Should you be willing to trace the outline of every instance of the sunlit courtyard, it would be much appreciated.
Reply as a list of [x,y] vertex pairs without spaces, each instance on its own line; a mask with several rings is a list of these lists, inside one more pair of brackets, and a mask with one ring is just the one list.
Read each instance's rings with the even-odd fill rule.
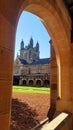
[[22,86],[13,86],[12,102],[11,120],[11,130],[16,130],[20,129],[25,130],[23,129],[27,130],[25,129],[29,130],[35,126],[41,122],[39,121],[45,120],[43,119],[47,118],[47,114],[50,106],[50,88],[48,87],[38,87]]

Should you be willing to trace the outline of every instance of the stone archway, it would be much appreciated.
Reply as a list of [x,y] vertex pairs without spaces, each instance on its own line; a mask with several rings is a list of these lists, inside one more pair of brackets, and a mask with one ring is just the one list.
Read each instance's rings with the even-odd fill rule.
[[29,86],[33,86],[33,80],[29,80]]
[[13,81],[13,85],[19,85],[19,78],[15,77],[14,77]]
[[[70,71],[70,45],[69,47],[70,38],[68,34],[66,33],[69,29],[70,31],[70,26],[68,24],[70,21],[70,19],[65,9],[66,8],[63,8],[66,13],[65,18],[63,14],[62,14],[63,19],[61,19],[61,17],[59,13],[60,7],[59,8],[59,10],[56,10],[54,7],[54,2],[50,2],[49,4],[44,0],[43,1],[42,3],[37,1],[35,2],[32,0],[32,2],[29,1],[29,3],[27,7],[25,7],[25,10],[29,11],[37,15],[43,23],[44,24],[52,39],[54,47],[56,54],[58,70],[58,81],[57,98],[58,96],[60,100],[59,100],[56,102],[57,106],[56,104],[56,109],[59,110],[59,109],[62,110],[66,107],[66,109],[68,104],[69,106],[69,104],[68,100],[71,99],[70,90],[69,83],[70,85],[70,77],[69,79]],[[61,105],[61,103],[63,104],[64,102],[68,103],[65,105],[67,106]],[[59,4],[61,4],[60,6],[65,7],[64,6],[62,2]],[[68,28],[64,27],[65,23],[67,24]],[[67,89],[67,91],[64,95],[64,93]],[[66,67],[64,66],[67,65]],[[71,108],[68,110],[69,111]],[[57,4],[56,6],[58,6]],[[49,8],[49,12],[48,10]],[[67,19],[68,17],[68,21]],[[66,58],[67,56],[67,60]]]
[[23,85],[26,86],[26,80],[23,80]]
[[44,86],[46,87],[50,87],[50,81],[48,80],[44,80]]
[[37,80],[36,82],[36,86],[39,86],[40,88],[41,84],[41,80]]
[[73,96],[71,92],[73,84],[73,74],[71,70],[72,70],[73,63],[71,60],[73,52],[71,48],[72,45],[71,44],[70,34],[71,28],[71,21],[68,13],[63,1],[55,0],[57,1],[51,0],[42,0],[42,2],[38,0],[22,0],[17,2],[17,0],[12,1],[8,0],[0,0],[0,58],[2,62],[0,64],[0,98],[1,96],[0,101],[1,105],[0,110],[1,114],[0,115],[0,128],[3,130],[7,129],[8,130],[9,130],[10,109],[11,103],[10,104],[11,99],[11,93],[13,67],[14,49],[15,37],[18,20],[20,15],[23,10],[29,11],[37,15],[43,23],[44,24],[52,39],[56,54],[58,70],[58,86],[57,97],[59,97],[59,100],[56,101],[56,110],[59,111],[63,111],[65,110],[73,113],[73,105],[72,100],[73,102]]

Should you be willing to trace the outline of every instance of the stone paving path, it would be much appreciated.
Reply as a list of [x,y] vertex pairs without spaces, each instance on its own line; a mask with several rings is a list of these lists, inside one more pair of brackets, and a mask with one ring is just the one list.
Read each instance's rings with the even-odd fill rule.
[[50,95],[46,94],[35,94],[19,93],[13,93],[12,98],[13,96],[12,109],[11,124],[11,130],[29,130],[34,127],[38,124],[39,124],[39,122],[43,120],[47,117],[47,113],[49,109],[50,105]]

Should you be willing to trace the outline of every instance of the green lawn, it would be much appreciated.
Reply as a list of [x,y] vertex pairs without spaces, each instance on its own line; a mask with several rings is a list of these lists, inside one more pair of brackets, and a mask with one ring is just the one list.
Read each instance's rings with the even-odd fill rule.
[[24,86],[13,86],[13,92],[20,92],[29,93],[33,93],[46,94],[50,94],[50,88],[42,87],[36,87]]

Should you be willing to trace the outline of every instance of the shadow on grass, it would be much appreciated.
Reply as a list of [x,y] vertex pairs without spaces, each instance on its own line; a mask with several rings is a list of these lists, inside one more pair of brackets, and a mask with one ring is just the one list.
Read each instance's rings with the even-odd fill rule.
[[10,130],[29,130],[39,123],[38,119],[37,121],[36,118],[38,115],[35,110],[32,110],[32,109],[28,104],[21,102],[17,99],[12,99],[12,104],[11,117],[11,121]]

